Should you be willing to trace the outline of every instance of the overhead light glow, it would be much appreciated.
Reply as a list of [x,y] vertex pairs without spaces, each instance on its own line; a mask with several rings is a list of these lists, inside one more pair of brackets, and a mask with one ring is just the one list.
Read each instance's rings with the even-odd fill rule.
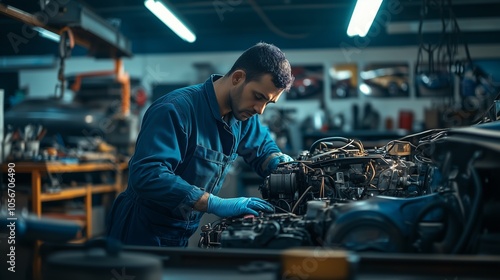
[[369,30],[380,7],[383,0],[357,0],[347,31],[347,35],[351,37],[356,36],[365,37]]
[[59,42],[60,40],[60,36],[57,34],[43,28],[39,27],[32,27],[32,29],[38,32],[40,36],[56,42]]
[[161,1],[157,0],[147,0],[143,3],[149,10],[165,24],[180,37],[184,40],[188,42],[193,43],[196,39],[195,34],[184,25]]
[[364,83],[362,83],[359,85],[359,89],[363,94],[368,95],[372,94],[371,87]]

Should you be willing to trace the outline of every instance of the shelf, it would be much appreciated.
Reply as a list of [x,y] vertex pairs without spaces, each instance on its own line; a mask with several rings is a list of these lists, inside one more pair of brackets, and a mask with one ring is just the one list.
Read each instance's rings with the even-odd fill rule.
[[40,199],[42,202],[51,201],[70,199],[79,197],[83,197],[86,196],[87,192],[87,188],[85,187],[78,187],[80,188],[76,188],[66,189],[56,193],[41,193],[40,195]]
[[[31,186],[32,190],[31,194],[32,208],[32,212],[38,216],[42,216],[42,203],[50,201],[68,200],[80,197],[84,199],[84,207],[85,213],[84,217],[85,231],[84,238],[89,239],[92,234],[92,198],[93,194],[117,194],[124,188],[123,181],[123,171],[128,168],[128,162],[96,162],[74,163],[68,163],[52,161],[48,162],[14,162],[15,166],[13,168],[16,174],[31,174]],[[42,192],[42,179],[45,174],[95,172],[105,172],[110,171],[115,173],[114,183],[110,184],[88,184],[84,182],[78,182],[81,184],[74,187],[67,187],[53,193],[46,192]],[[1,168],[6,173],[9,169],[8,164],[3,164]]]
[[[122,163],[118,164],[105,162],[95,163],[73,163],[75,164],[56,162],[14,162],[15,165],[14,170],[18,173],[30,173],[36,170],[41,171],[53,173],[85,172],[102,171],[124,170],[127,166]],[[4,172],[9,168],[3,164],[2,168]]]
[[86,196],[88,191],[92,194],[108,193],[111,192],[119,191],[119,187],[114,185],[104,184],[100,185],[92,185],[77,187],[65,188],[57,192],[51,193],[44,192],[40,194],[40,199],[42,202],[60,200],[82,197]]

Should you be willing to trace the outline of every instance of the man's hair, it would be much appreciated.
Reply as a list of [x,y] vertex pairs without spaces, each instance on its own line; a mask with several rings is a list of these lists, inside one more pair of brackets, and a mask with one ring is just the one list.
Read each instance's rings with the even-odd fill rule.
[[246,78],[245,82],[255,81],[260,79],[264,74],[271,74],[274,86],[279,89],[289,90],[290,86],[293,81],[293,77],[291,73],[291,67],[289,62],[286,58],[284,53],[277,47],[271,44],[260,42],[246,50],[236,61],[232,67],[226,75],[227,77],[237,70],[243,70],[246,74]]

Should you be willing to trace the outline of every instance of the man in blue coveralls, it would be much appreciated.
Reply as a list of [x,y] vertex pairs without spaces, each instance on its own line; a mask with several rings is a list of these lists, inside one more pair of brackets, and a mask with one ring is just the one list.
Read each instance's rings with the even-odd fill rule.
[[234,160],[240,156],[263,178],[271,173],[279,163],[294,160],[289,156],[282,153],[271,137],[267,128],[260,123],[257,114],[262,114],[269,103],[275,103],[284,91],[288,90],[293,80],[290,64],[281,50],[272,44],[258,43],[245,51],[225,75],[212,75],[203,83],[175,90],[159,98],[149,107],[144,116],[134,153],[129,162],[128,188],[116,198],[110,213],[108,233],[110,238],[116,239],[127,245],[187,247],[190,236],[197,230],[202,215],[206,212],[222,217],[240,216],[247,214],[258,215],[260,211],[273,213],[274,207],[262,199],[255,197],[222,198],[217,195]]

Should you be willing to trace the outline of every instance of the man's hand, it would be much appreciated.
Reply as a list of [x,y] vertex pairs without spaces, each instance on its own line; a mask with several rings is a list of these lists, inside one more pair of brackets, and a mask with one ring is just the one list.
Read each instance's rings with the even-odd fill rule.
[[270,213],[274,213],[274,209],[272,205],[262,199],[255,197],[222,198],[209,194],[208,200],[207,213],[211,213],[216,215],[220,217],[224,217],[239,216],[246,214],[252,214],[258,217],[259,213],[256,211],[261,211]]
[[271,159],[267,165],[267,167],[266,172],[269,174],[273,172],[277,168],[280,163],[294,161],[294,159],[288,155],[286,154],[281,154],[277,156],[275,156]]

